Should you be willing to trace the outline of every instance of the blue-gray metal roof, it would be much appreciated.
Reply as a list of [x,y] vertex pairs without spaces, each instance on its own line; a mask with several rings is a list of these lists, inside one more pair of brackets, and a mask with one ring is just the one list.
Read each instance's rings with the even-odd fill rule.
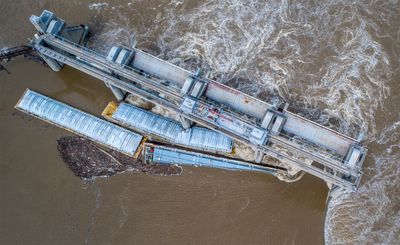
[[275,174],[276,170],[265,167],[231,159],[216,157],[208,155],[193,152],[183,151],[185,150],[169,149],[170,148],[155,146],[152,154],[152,158],[154,163],[168,164],[178,164],[194,166],[199,166],[215,168],[230,170],[238,170],[251,171],[262,172],[271,174]]
[[172,143],[209,151],[230,152],[232,151],[232,140],[228,137],[222,134],[206,128],[199,127],[195,127],[185,130],[180,123],[170,119],[142,109],[127,103],[121,103],[112,116],[113,119],[122,124],[134,129],[150,134],[156,135]]
[[55,100],[28,89],[22,97],[15,107],[24,112],[46,121],[85,137],[103,145],[132,156],[134,155],[142,139],[142,136],[116,125],[79,110]]

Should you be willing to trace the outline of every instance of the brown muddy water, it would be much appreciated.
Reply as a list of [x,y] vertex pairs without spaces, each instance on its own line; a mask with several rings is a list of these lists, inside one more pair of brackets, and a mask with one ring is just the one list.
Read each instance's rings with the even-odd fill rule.
[[19,58],[4,65],[12,73],[0,72],[0,244],[323,244],[325,236],[327,244],[400,244],[400,85],[400,5],[398,1],[261,1],[254,0],[202,1],[54,1],[22,1],[2,0],[0,6],[0,48],[25,44],[35,31],[27,18],[32,14],[40,14],[43,9],[49,9],[71,24],[85,23],[92,27],[93,35],[91,46],[101,52],[106,52],[112,43],[132,44],[134,32],[139,47],[193,71],[197,66],[208,70],[220,81],[265,100],[273,100],[279,97],[291,103],[303,115],[355,137],[360,130],[365,133],[365,143],[370,150],[363,169],[365,174],[359,192],[336,199],[327,206],[325,202],[328,189],[324,182],[309,175],[294,183],[283,183],[271,176],[261,174],[185,167],[180,176],[156,176],[138,172],[125,173],[86,182],[77,177],[66,167],[57,151],[57,139],[69,133],[17,112],[13,108],[26,88],[33,89],[84,110],[98,115],[113,97],[101,82],[66,66],[59,74],[36,63]]

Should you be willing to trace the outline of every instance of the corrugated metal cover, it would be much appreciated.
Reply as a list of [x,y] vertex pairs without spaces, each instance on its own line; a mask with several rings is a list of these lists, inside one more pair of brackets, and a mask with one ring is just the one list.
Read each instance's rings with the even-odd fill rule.
[[258,166],[239,161],[224,158],[220,158],[209,156],[202,154],[198,154],[184,151],[172,150],[160,148],[154,148],[153,157],[153,162],[157,163],[166,164],[178,164],[196,166],[209,167],[222,169],[233,170],[238,170],[262,172],[267,173],[274,174],[276,171]]
[[18,109],[41,119],[88,138],[96,142],[126,154],[133,156],[142,139],[142,136],[111,123],[69,106],[28,89],[15,107]]
[[186,130],[182,127],[180,123],[153,113],[142,109],[127,103],[121,103],[112,116],[113,119],[127,126],[147,133],[156,135],[172,143],[174,143],[204,150],[224,152],[232,152],[232,140],[228,137],[224,135],[206,128],[196,127]]

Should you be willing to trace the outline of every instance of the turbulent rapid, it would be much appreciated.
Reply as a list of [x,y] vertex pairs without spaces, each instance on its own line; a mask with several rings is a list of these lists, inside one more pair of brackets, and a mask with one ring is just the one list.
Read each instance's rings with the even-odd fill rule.
[[[91,45],[99,50],[106,50],[113,44],[118,42],[129,46],[137,41],[137,46],[187,69],[193,70],[199,68],[210,73],[211,77],[221,82],[264,100],[270,101],[282,99],[290,103],[297,112],[322,124],[354,137],[362,134],[365,143],[369,148],[369,156],[364,167],[364,178],[358,192],[331,200],[328,207],[325,230],[325,236],[327,244],[400,244],[400,214],[399,198],[400,182],[400,115],[399,111],[400,45],[400,7],[398,1],[309,1],[305,2],[285,1],[241,1],[237,0],[217,1],[185,1],[172,0],[148,6],[148,13],[138,12],[135,7],[143,1],[130,2],[125,4],[95,3],[88,6],[95,14],[93,21],[99,27]],[[155,15],[151,20],[144,18],[144,14]]]
[[333,200],[329,203],[327,214],[325,235],[327,240],[334,244],[400,244],[400,198],[399,194],[400,184],[400,170],[399,166],[400,152],[400,121],[397,121],[384,130],[374,145],[383,152],[375,154],[371,157],[373,164],[365,170],[366,177],[358,192],[349,196],[345,195],[339,197]]

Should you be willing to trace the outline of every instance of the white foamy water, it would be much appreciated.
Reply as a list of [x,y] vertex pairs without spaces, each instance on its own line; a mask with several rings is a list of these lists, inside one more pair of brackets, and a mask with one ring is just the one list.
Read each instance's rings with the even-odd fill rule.
[[[138,13],[135,8],[141,1],[115,6],[109,6],[102,12],[93,7],[98,14],[110,16],[103,28],[96,37],[95,46],[101,43],[104,50],[117,42],[132,45],[135,39],[131,34],[135,32],[139,47],[145,47],[152,53],[188,69],[194,70],[198,67],[211,72],[211,77],[262,99],[271,100],[282,98],[292,104],[294,108],[305,116],[354,137],[360,132],[365,133],[365,141],[370,148],[364,170],[365,174],[358,193],[341,197],[331,202],[328,209],[325,234],[328,244],[399,244],[400,202],[399,198],[400,168],[398,107],[392,105],[400,102],[392,99],[400,89],[396,89],[395,72],[399,70],[400,32],[398,24],[400,7],[398,1],[308,1],[303,3],[288,1],[238,0],[194,2],[173,1],[160,3],[157,7],[149,5],[148,13]],[[387,105],[395,109],[394,115],[386,110]]]
[[89,5],[89,9],[94,10],[101,10],[102,8],[106,8],[110,5],[106,2],[101,2],[97,3],[94,3]]
[[387,145],[385,150],[381,153],[373,155],[373,165],[365,170],[366,180],[360,188],[358,192],[350,195],[345,195],[331,201],[328,207],[325,235],[330,244],[400,244],[400,166],[400,120],[390,126],[382,133],[378,143]]

